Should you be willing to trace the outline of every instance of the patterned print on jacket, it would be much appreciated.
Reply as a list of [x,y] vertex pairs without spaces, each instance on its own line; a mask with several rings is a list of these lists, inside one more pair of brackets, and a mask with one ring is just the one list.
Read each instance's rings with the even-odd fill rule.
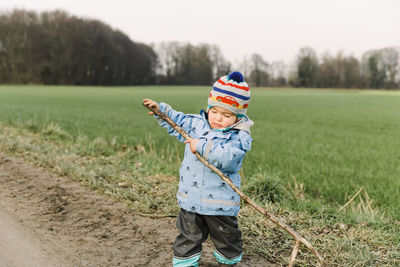
[[[186,114],[173,110],[167,103],[159,103],[160,111],[166,114],[177,124],[181,127],[193,138],[200,139],[197,145],[197,151],[207,159],[212,164],[218,168],[227,176],[231,179],[234,184],[240,188],[240,176],[238,173],[241,167],[246,152],[250,150],[252,139],[250,135],[250,127],[254,124],[246,115],[237,122],[230,131],[223,132],[211,129],[207,119],[207,115],[203,109],[199,115],[195,114]],[[177,193],[178,203],[183,209],[200,214],[209,215],[213,215],[236,216],[240,208],[240,196],[216,174],[204,165],[197,159],[196,155],[191,152],[189,144],[186,144],[184,157],[180,169],[180,177],[179,188]],[[179,141],[183,142],[186,140],[167,123],[156,116],[160,125],[168,130],[169,134],[177,137]]]

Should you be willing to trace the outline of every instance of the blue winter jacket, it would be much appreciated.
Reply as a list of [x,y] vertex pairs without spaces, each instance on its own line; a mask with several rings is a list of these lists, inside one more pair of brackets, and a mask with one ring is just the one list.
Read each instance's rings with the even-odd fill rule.
[[[235,124],[231,130],[224,132],[211,129],[207,119],[206,111],[202,110],[199,115],[195,114],[186,114],[173,110],[167,103],[159,103],[160,111],[166,114],[176,123],[181,127],[193,138],[200,139],[197,145],[197,151],[232,180],[234,184],[240,188],[241,181],[238,172],[240,169],[246,152],[250,150],[252,139],[250,135],[250,128],[254,123],[247,117],[243,117],[239,122]],[[178,203],[180,207],[188,211],[206,215],[213,215],[236,216],[240,209],[240,196],[216,174],[198,160],[195,154],[190,151],[190,144],[186,144],[184,158],[180,167],[180,177],[179,188],[177,194]],[[178,133],[166,122],[158,117],[159,124],[163,127],[167,129],[169,134],[177,137],[179,141],[183,142],[186,140]]]

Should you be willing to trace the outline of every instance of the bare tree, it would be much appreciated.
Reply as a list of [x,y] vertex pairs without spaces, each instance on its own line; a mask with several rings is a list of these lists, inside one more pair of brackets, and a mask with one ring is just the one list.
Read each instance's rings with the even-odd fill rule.
[[317,83],[318,60],[315,52],[312,48],[308,47],[303,47],[305,48],[301,48],[297,57],[297,78],[296,83],[295,81],[296,86],[305,87],[315,87]]
[[396,88],[398,84],[397,83],[397,79],[400,74],[400,66],[399,62],[400,58],[399,53],[400,55],[400,49],[390,48],[385,48],[380,51],[380,58],[382,65],[383,70],[385,73],[385,87],[388,88]]
[[269,70],[270,78],[270,85],[273,86],[282,87],[286,86],[287,82],[287,66],[282,60],[280,61],[275,61],[270,64],[268,70]]
[[363,84],[361,78],[360,62],[355,58],[351,56],[344,59],[344,65],[343,69],[344,73],[344,79],[343,83],[345,88],[362,88]]
[[231,63],[228,62],[224,57],[218,45],[212,45],[210,46],[209,47],[209,56],[213,63],[213,72],[214,80],[218,79],[220,77],[227,74],[231,71]]
[[162,84],[175,84],[175,74],[176,66],[178,58],[177,53],[178,49],[181,45],[177,42],[163,42],[156,46],[156,51],[158,55],[158,68],[157,75],[162,78],[158,81]]
[[268,86],[270,77],[269,78],[268,68],[269,64],[263,59],[261,55],[257,54],[253,54],[250,58],[250,70],[249,81],[256,86]]

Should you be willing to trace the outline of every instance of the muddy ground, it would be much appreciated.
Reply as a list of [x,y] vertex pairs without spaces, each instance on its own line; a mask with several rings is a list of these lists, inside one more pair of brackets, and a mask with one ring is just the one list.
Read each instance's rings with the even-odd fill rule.
[[[66,177],[59,177],[39,167],[33,166],[20,159],[0,153],[0,266],[172,266],[172,244],[177,234],[175,223],[175,218],[150,218],[137,215],[134,210],[119,202],[97,192],[93,191]],[[263,258],[258,256],[245,255],[242,262],[237,266],[274,266]],[[212,257],[213,245],[208,240],[203,248],[203,255],[200,266],[218,266]]]

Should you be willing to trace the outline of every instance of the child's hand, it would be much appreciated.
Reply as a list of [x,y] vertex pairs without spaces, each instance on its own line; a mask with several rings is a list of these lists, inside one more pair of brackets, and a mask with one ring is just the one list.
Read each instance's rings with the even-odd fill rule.
[[[143,105],[147,107],[148,107],[156,108],[158,111],[159,107],[158,103],[150,99],[143,99]],[[150,111],[149,113],[148,111],[148,115],[154,115],[154,112]]]
[[184,142],[186,145],[186,143],[190,143],[190,148],[192,153],[195,153],[196,152],[196,148],[197,144],[199,141],[199,139],[189,139]]

